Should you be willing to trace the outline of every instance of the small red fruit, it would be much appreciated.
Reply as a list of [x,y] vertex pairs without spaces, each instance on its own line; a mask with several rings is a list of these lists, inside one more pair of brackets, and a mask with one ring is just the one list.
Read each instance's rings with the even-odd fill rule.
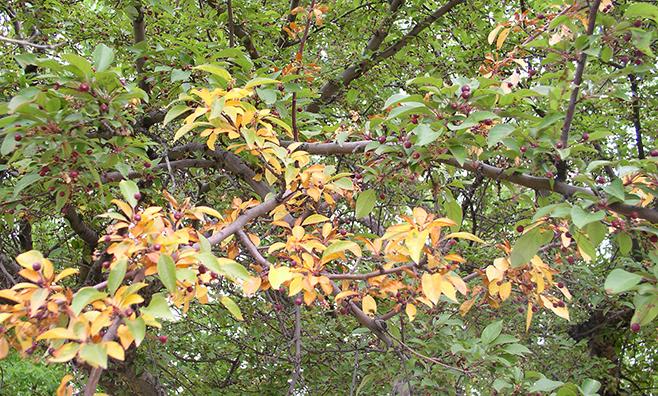
[[186,289],[188,293],[192,293],[194,291],[194,287],[192,286],[188,286]]
[[516,231],[519,233],[523,233],[524,231],[524,226],[522,225],[520,225],[516,227]]
[[384,144],[386,141],[386,136],[381,136],[378,138],[378,142],[381,144]]
[[597,176],[596,182],[599,184],[605,184],[606,180],[605,177],[601,176],[599,176],[598,178]]
[[650,156],[653,157],[658,157],[658,149],[653,149],[652,151],[651,149]]
[[108,111],[108,105],[104,103],[103,103],[101,104],[100,104],[99,108],[100,112],[104,112],[103,113]]
[[553,178],[554,176],[553,172],[549,171],[547,172],[546,173],[546,177],[549,178]]
[[158,251],[160,251],[162,247],[161,244],[160,244],[157,243],[152,246],[153,250]]
[[32,266],[32,269],[35,271],[40,271],[41,269],[41,264],[39,262],[35,262]]
[[183,216],[182,217],[182,213],[178,212],[175,212],[174,215],[175,220],[180,220]]
[[139,201],[140,200],[142,199],[142,194],[139,192],[138,192],[134,194],[134,198]]
[[207,272],[207,268],[202,264],[198,266],[198,272],[201,274],[205,274]]
[[420,154],[419,152],[413,152],[412,157],[412,158],[417,160],[418,159],[419,159],[421,155]]
[[527,151],[527,147],[523,146],[520,147],[520,152],[523,153],[525,153]]
[[567,262],[570,264],[574,264],[575,263],[575,259],[574,256],[568,256],[567,258]]
[[642,26],[642,20],[638,19],[633,22],[633,26],[638,28]]
[[158,335],[158,339],[161,344],[166,344],[166,343],[168,339],[168,337],[164,335],[160,335],[159,337]]
[[564,283],[560,282],[558,282],[557,285],[558,288],[562,288],[564,287]]
[[295,305],[299,305],[298,306],[302,305],[303,301],[303,298],[301,296],[297,296],[299,297],[296,297],[294,301]]
[[86,83],[81,83],[78,88],[79,91],[82,92],[88,92],[90,88],[88,84]]
[[412,143],[409,141],[405,141],[403,145],[404,148],[407,149],[411,148],[412,147]]
[[22,140],[22,135],[18,134],[17,133],[14,137],[14,140],[18,142]]
[[630,327],[631,331],[635,333],[638,333],[640,330],[640,324],[638,323],[632,323]]
[[588,141],[590,137],[590,135],[586,132],[582,134],[582,141]]
[[150,162],[145,162],[144,165],[144,167],[148,169],[149,168],[152,166]]
[[564,148],[564,145],[562,141],[558,141],[555,146],[556,146],[557,149],[561,149]]
[[79,175],[80,174],[76,171],[71,171],[70,170],[69,175],[72,179],[76,179]]
[[345,236],[347,233],[348,232],[344,229],[340,229],[339,232],[342,236]]
[[654,234],[649,237],[649,240],[653,243],[657,243],[658,241],[658,236]]
[[141,220],[141,216],[140,214],[136,214],[133,216],[133,220],[136,222],[142,221]]

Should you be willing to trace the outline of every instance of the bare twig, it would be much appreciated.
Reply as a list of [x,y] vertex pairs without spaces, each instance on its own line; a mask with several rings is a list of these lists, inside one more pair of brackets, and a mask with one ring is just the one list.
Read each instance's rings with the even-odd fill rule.
[[24,47],[31,47],[44,50],[49,49],[54,49],[65,44],[66,43],[61,43],[49,45],[38,44],[25,40],[14,39],[4,36],[0,36],[0,41],[6,42],[12,44],[18,45]]

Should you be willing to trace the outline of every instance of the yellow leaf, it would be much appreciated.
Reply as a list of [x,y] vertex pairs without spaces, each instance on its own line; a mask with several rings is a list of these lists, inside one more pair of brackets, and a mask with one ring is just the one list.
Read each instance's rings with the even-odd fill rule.
[[405,240],[405,244],[409,251],[409,254],[412,260],[416,263],[420,263],[423,248],[425,245],[429,233],[428,229],[419,233],[417,230],[413,229],[408,234]]
[[460,239],[464,239],[469,240],[480,243],[484,243],[485,242],[473,234],[466,232],[455,232],[457,233],[452,233],[445,236],[444,239],[455,238]]
[[273,289],[277,289],[285,282],[291,280],[294,276],[294,274],[290,272],[290,268],[286,267],[271,268],[271,266],[268,275],[268,279],[270,284]]
[[497,25],[489,34],[487,40],[489,45],[491,45],[494,41],[499,32],[503,27],[503,25]]
[[500,285],[500,288],[498,292],[500,297],[502,301],[505,301],[510,296],[511,292],[511,288],[512,284],[509,282],[505,282]]
[[289,296],[293,296],[300,292],[302,290],[303,286],[303,277],[297,277],[292,280],[289,285]]
[[73,379],[73,375],[65,375],[62,379],[56,391],[56,396],[68,396],[72,395],[73,391],[73,388],[67,384]]
[[297,240],[301,240],[304,237],[305,233],[304,229],[300,226],[295,226],[294,228],[293,226],[292,234]]
[[511,28],[505,28],[505,29],[501,31],[496,42],[496,45],[497,49],[500,49],[503,45],[511,30],[509,29]]
[[466,315],[470,310],[476,301],[477,300],[477,296],[473,298],[465,301],[461,304],[459,310],[462,317]]
[[58,363],[68,362],[76,356],[81,345],[77,343],[71,342],[72,343],[67,343],[62,346],[53,353],[53,357],[48,359],[49,362]]
[[570,320],[568,308],[566,306],[562,307],[553,306],[551,309],[555,314],[567,320]]
[[24,268],[32,269],[33,264],[38,263],[40,266],[42,261],[44,258],[40,251],[32,250],[27,252],[23,253],[16,257],[16,261]]
[[462,295],[466,295],[468,291],[468,287],[464,281],[457,275],[453,273],[448,273],[447,276],[448,279]]
[[243,282],[242,284],[243,292],[247,295],[251,295],[257,292],[259,289],[261,285],[262,281],[260,277],[250,277],[250,278]]
[[441,295],[441,274],[434,274],[424,273],[421,278],[421,282],[422,290],[426,297],[434,304],[438,302]]
[[409,318],[410,321],[413,321],[415,318],[417,313],[417,309],[415,305],[410,303],[407,303],[405,310],[406,313]]
[[528,331],[531,323],[533,314],[532,309],[533,306],[531,302],[528,302],[527,306],[526,323],[526,332]]
[[73,332],[68,329],[62,328],[54,328],[43,333],[37,337],[37,341],[47,339],[70,339],[77,340],[78,338]]
[[55,277],[54,282],[58,282],[63,279],[70,276],[77,274],[80,270],[73,268],[66,268]]
[[112,341],[111,341],[104,344],[105,347],[108,355],[109,356],[117,360],[123,361],[125,358],[125,352],[124,350],[119,343]]
[[310,225],[328,221],[331,219],[319,214],[314,214],[306,218],[302,224],[302,226]]
[[346,290],[348,291],[343,291],[339,293],[335,296],[335,300],[337,304],[338,303],[343,299],[350,296],[358,295],[358,292],[351,290]]
[[8,342],[5,337],[1,337],[0,340],[0,359],[4,359],[8,354],[9,350],[9,346]]
[[502,280],[503,276],[503,272],[491,265],[489,265],[486,269],[486,274],[487,278],[490,282],[494,280]]
[[377,311],[377,306],[376,302],[372,296],[368,295],[367,295],[363,298],[362,303],[362,308],[365,313],[371,316],[375,315]]
[[441,278],[441,292],[448,297],[451,301],[456,302],[457,302],[456,294],[456,290],[452,283],[449,282]]

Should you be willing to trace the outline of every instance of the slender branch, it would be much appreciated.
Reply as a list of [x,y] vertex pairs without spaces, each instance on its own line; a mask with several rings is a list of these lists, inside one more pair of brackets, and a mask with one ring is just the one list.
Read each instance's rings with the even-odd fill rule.
[[249,238],[247,234],[242,230],[238,230],[236,233],[241,243],[247,250],[254,260],[260,265],[265,268],[269,268],[270,264],[261,254],[258,249]]
[[423,31],[440,18],[451,10],[457,5],[462,3],[466,0],[450,0],[450,1],[419,22],[406,34],[399,39],[399,40],[382,51],[374,54],[369,58],[353,64],[347,67],[337,79],[333,79],[327,82],[320,90],[320,96],[311,103],[307,108],[310,112],[317,112],[321,105],[328,104],[343,92],[350,84],[354,80],[360,77],[367,71],[371,69],[382,61],[391,57],[398,53],[411,40],[416,37]]
[[[217,162],[218,161],[198,159],[184,159],[180,160],[167,162],[156,165],[153,169],[158,170],[165,170],[170,171],[176,169],[201,168],[211,168],[219,166]],[[101,176],[101,181],[104,183],[120,181],[126,178],[119,172],[111,172]],[[128,173],[127,178],[129,179],[138,178],[144,175],[142,172],[133,171]]]
[[24,47],[31,47],[44,50],[47,49],[54,49],[65,44],[66,43],[61,43],[50,45],[45,45],[33,43],[29,41],[25,40],[14,39],[4,36],[0,36],[0,41],[9,43]]
[[[567,110],[565,119],[561,133],[560,140],[564,148],[568,148],[568,139],[578,99],[579,92],[582,81],[587,55],[585,51],[581,51],[577,64],[573,83],[574,87],[571,93],[569,104]],[[595,27],[596,17],[601,0],[594,0],[591,5],[588,18],[588,24],[586,32],[587,36],[592,36]],[[567,166],[566,161],[562,159],[557,163],[557,180],[562,181],[566,180]]]
[[[133,21],[133,25],[134,43],[137,44],[141,42],[145,41],[145,24],[143,8],[142,8],[141,4],[136,7],[138,14]],[[139,80],[138,84],[141,89],[148,93],[150,89],[146,81],[146,77],[143,76],[145,60],[141,55],[136,61],[136,70],[138,75]]]
[[[92,396],[96,393],[96,389],[103,369],[102,367],[96,367],[91,370],[91,372],[84,390],[84,396]],[[109,341],[113,340],[116,336],[118,328],[121,322],[121,317],[117,316],[112,323],[105,334],[102,339],[104,341]]]
[[232,48],[234,47],[234,36],[235,34],[233,10],[232,6],[232,2],[231,0],[227,0],[227,16],[228,20],[229,38],[229,47]]
[[301,306],[297,305],[295,307],[295,323],[294,334],[293,338],[295,346],[295,354],[293,358],[294,365],[294,369],[289,389],[287,394],[291,395],[295,392],[296,385],[301,375]]
[[[299,68],[302,74],[304,70],[303,65],[303,53],[306,41],[308,37],[310,27],[313,23],[313,11],[315,6],[316,0],[311,0],[311,4],[308,11],[307,15],[307,19],[303,35],[300,42],[298,50],[295,57],[295,62],[299,63]],[[299,133],[297,123],[297,92],[295,91],[292,95],[292,102],[291,119],[293,134],[293,140],[298,142],[299,138]]]
[[643,142],[642,137],[640,115],[640,109],[638,87],[638,82],[636,76],[630,73],[628,77],[631,85],[632,100],[633,122],[636,135],[636,144],[638,151],[638,159],[645,159],[645,155]]

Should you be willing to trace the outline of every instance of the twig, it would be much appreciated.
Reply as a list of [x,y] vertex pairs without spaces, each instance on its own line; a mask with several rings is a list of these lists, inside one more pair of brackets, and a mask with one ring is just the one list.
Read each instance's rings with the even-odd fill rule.
[[[567,149],[569,135],[573,119],[575,114],[575,110],[578,98],[580,86],[582,82],[583,73],[587,57],[587,53],[583,50],[579,56],[573,82],[574,87],[571,93],[569,104],[561,133],[560,139],[563,148]],[[596,17],[601,0],[594,0],[589,11],[588,24],[586,32],[587,36],[591,36],[594,30]],[[557,180],[563,181],[566,180],[567,166],[565,160],[561,159],[557,165]]]
[[301,374],[301,306],[296,304],[295,309],[295,319],[294,340],[295,348],[294,365],[295,365],[289,389],[287,394],[292,395],[295,389]]
[[0,40],[8,43],[17,45],[25,47],[27,46],[39,49],[54,49],[65,44],[66,43],[61,43],[49,45],[36,44],[26,40],[21,40],[9,38],[10,37],[0,36]]
[[[92,369],[87,383],[84,390],[84,396],[92,396],[95,394],[96,390],[103,368],[99,366]],[[113,340],[116,335],[119,326],[121,322],[121,317],[117,316],[101,340],[105,341],[109,341]]]

